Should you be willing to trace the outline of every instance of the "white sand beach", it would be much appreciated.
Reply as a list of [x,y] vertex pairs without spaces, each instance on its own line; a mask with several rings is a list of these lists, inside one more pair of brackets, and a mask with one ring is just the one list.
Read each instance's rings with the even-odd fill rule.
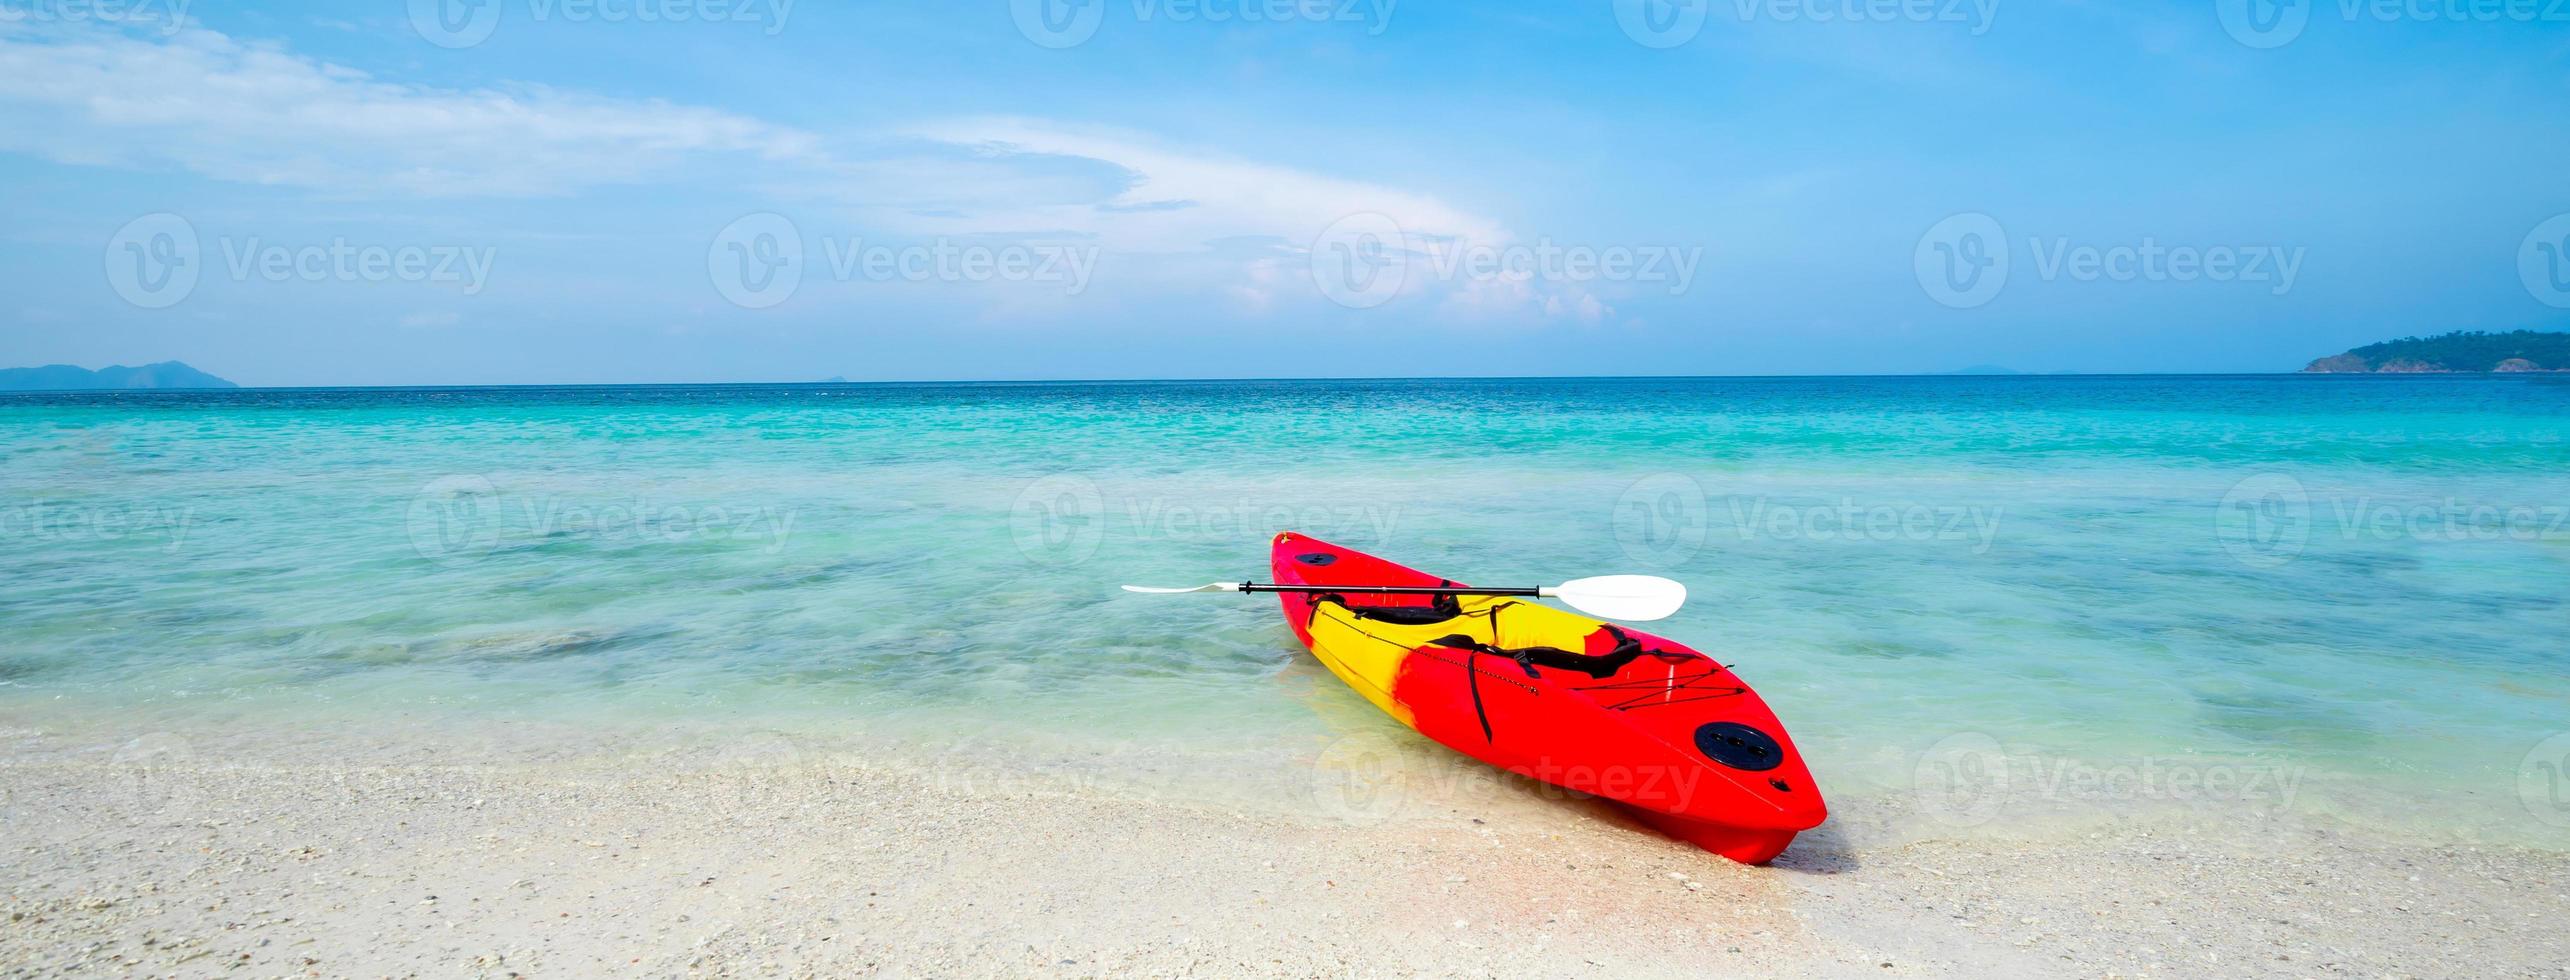
[[862,746],[779,736],[596,738],[526,726],[443,744],[433,735],[385,730],[234,739],[215,732],[133,734],[47,716],[6,720],[0,959],[16,975],[463,976],[661,975],[1348,976],[2535,976],[2565,973],[2570,858],[2551,851],[2406,842],[2342,828],[2142,820],[1955,839],[1890,830],[1896,815],[1849,807],[1770,868],[1742,867],[1649,834],[1604,805],[1532,791],[1411,793],[1389,817],[1355,819],[1306,807],[1207,804],[1054,774],[924,764]]

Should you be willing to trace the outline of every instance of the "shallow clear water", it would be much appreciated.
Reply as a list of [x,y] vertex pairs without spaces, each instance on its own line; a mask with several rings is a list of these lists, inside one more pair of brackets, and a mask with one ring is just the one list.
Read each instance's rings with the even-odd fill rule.
[[1956,827],[2043,805],[2114,807],[2164,801],[2408,813],[2533,840],[2570,828],[2569,740],[2570,691],[2570,384],[2547,378],[2131,378],[1307,382],[705,387],[0,395],[0,708],[66,710],[146,725],[288,718],[686,722],[869,731],[932,748],[959,737],[1060,757],[1149,759],[1219,781],[1229,766],[1304,763],[1332,738],[1391,725],[1306,662],[1270,603],[1233,597],[1128,598],[1117,582],[1183,584],[1261,576],[1269,534],[1293,528],[1472,582],[1531,583],[1626,570],[1683,578],[1696,600],[1660,631],[1732,660],[1783,716],[1833,796],[1900,798]]

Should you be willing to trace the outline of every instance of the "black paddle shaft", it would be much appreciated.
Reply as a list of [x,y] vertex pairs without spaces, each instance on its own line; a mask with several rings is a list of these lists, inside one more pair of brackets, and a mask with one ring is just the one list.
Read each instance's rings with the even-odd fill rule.
[[1240,591],[1250,593],[1343,593],[1366,594],[1429,595],[1541,596],[1542,592],[1540,588],[1476,588],[1456,586],[1440,587],[1400,586],[1336,586],[1286,585],[1245,582],[1239,585]]

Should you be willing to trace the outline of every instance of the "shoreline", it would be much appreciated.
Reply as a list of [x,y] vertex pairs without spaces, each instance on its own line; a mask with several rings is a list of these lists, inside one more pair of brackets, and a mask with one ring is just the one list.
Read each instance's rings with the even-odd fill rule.
[[[816,710],[688,712],[659,718],[624,707],[540,717],[435,704],[389,713],[321,702],[144,705],[78,698],[0,703],[0,765],[53,760],[126,767],[375,768],[430,766],[497,770],[551,767],[612,772],[634,766],[765,767],[852,756],[917,774],[959,792],[1018,791],[1185,801],[1281,818],[1322,816],[1380,823],[1452,806],[1578,806],[1591,796],[1496,769],[1433,743],[1334,689],[1314,704],[1308,729],[1072,731],[1059,716],[1040,724],[951,709],[857,718]],[[1966,732],[1918,750],[1882,746],[1863,755],[1815,755],[1814,772],[1831,807],[1829,822],[1876,844],[1985,839],[2040,843],[2121,828],[2267,827],[2339,832],[2406,847],[2484,847],[2570,854],[2570,833],[2499,772],[2435,782],[2385,781],[2274,755],[2024,745]]]
[[248,750],[214,734],[141,735],[0,713],[0,801],[12,832],[4,867],[11,924],[0,959],[27,969],[351,974],[561,972],[1095,975],[1428,973],[1530,975],[2081,975],[2544,974],[2570,961],[2554,923],[2569,912],[2570,854],[2500,846],[2420,843],[2285,820],[2251,827],[2148,818],[2035,837],[1890,834],[1897,816],[1856,806],[1796,843],[1774,866],[1747,869],[1648,833],[1601,801],[1554,798],[1497,780],[1409,787],[1398,808],[1294,812],[1246,801],[1194,801],[982,760],[942,767],[850,742],[698,740],[675,728],[649,741],[525,725],[477,753],[390,728]]

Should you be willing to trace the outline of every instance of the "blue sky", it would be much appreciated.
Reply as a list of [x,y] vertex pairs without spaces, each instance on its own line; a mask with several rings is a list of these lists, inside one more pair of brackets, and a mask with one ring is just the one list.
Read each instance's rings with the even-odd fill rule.
[[2267,371],[2392,335],[2570,324],[2570,24],[2570,2],[2506,8],[2240,0],[2175,4],[1743,0],[1533,4],[1232,0],[1033,0],[920,4],[699,0],[445,0],[216,4],[150,0],[0,0],[1,364],[187,362],[248,384],[618,383],[746,380],[1942,372],[1986,363],[2033,371]]

